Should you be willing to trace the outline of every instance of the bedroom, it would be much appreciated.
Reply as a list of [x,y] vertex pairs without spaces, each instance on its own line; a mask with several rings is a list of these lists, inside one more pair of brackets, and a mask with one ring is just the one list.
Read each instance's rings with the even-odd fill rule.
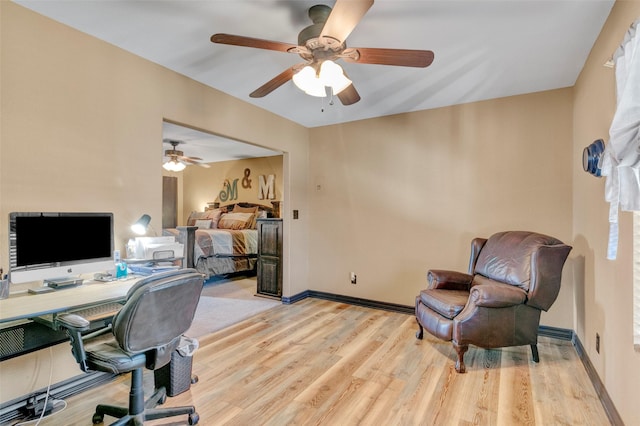
[[[186,232],[181,236],[176,226],[194,225],[210,229],[200,229],[195,232],[195,259],[187,258],[185,262],[208,276],[244,273],[255,274],[257,251],[257,223],[255,219],[259,217],[279,217],[283,191],[282,166],[283,158],[281,153],[172,123],[163,122],[163,132],[164,162],[174,159],[166,153],[172,153],[172,146],[167,141],[179,142],[178,149],[185,157],[198,159],[196,164],[183,160],[187,167],[181,171],[162,170],[163,201],[162,224],[162,234],[174,236],[183,242],[188,239]],[[249,227],[238,227],[236,221],[227,220],[235,205],[245,206],[243,215],[257,207],[254,217],[248,223]],[[232,238],[235,244],[221,242],[222,234]],[[215,244],[212,238],[214,234],[218,239]],[[155,230],[156,234],[160,236],[160,230]],[[219,230],[227,225],[225,231]]]
[[[169,119],[284,152],[283,159],[285,239],[285,294],[294,296],[307,288],[409,305],[424,282],[424,272],[431,266],[465,268],[470,238],[504,228],[525,227],[548,232],[574,246],[559,301],[543,320],[545,324],[575,330],[622,416],[630,422],[640,417],[634,398],[640,362],[629,341],[631,310],[624,301],[631,300],[631,216],[621,214],[620,258],[615,262],[605,261],[608,207],[603,201],[603,182],[583,173],[580,162],[581,150],[595,139],[606,136],[615,103],[611,71],[602,67],[601,58],[608,57],[640,10],[638,2],[617,2],[575,86],[564,89],[322,128],[307,129],[197,83],[8,2],[0,2],[2,25],[2,130],[0,189],[3,225],[10,210],[110,210],[116,214],[116,230],[122,245],[128,238],[126,225],[146,211],[154,218],[161,218],[160,159],[161,121]],[[65,345],[58,353],[62,364],[74,370]],[[6,253],[6,226],[0,226],[0,253]],[[594,345],[596,331],[602,336],[602,351],[597,355]],[[358,273],[358,285],[349,284],[350,271]],[[291,218],[294,208],[300,212],[298,221]],[[611,291],[613,277],[618,291]],[[31,377],[30,385],[42,379]]]

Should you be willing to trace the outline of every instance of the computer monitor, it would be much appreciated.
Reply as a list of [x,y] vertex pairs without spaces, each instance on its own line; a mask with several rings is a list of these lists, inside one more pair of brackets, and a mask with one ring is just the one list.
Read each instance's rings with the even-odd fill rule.
[[104,271],[113,268],[113,252],[114,246],[113,213],[56,212],[14,212],[9,214],[9,276],[11,284],[58,278],[74,277],[80,274]]

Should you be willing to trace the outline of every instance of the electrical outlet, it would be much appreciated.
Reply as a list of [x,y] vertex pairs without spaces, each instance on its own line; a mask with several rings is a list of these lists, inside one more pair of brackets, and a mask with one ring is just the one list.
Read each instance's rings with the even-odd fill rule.
[[596,339],[595,348],[597,353],[600,353],[600,337],[598,333],[596,333]]
[[356,272],[351,272],[350,275],[350,282],[355,285],[357,282],[357,277],[355,273]]

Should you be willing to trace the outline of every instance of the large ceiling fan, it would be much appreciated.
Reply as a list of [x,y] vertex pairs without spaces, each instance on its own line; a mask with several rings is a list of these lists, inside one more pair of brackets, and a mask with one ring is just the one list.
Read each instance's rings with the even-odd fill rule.
[[188,164],[198,165],[202,167],[209,168],[209,164],[201,163],[202,158],[185,156],[183,151],[177,150],[176,147],[185,142],[170,139],[166,139],[162,141],[169,144],[173,147],[172,148],[164,151],[165,159],[163,166],[166,170],[176,172],[184,170]]
[[299,32],[298,45],[221,33],[212,35],[210,40],[214,43],[250,47],[298,54],[306,61],[290,67],[251,93],[249,97],[258,98],[265,96],[292,79],[297,86],[312,96],[326,96],[327,87],[339,98],[343,105],[350,105],[359,101],[360,97],[353,84],[334,61],[341,59],[348,62],[370,64],[416,67],[427,67],[433,62],[434,52],[427,50],[393,49],[381,48],[347,48],[346,39],[373,4],[374,0],[337,0],[333,9],[325,5],[314,5],[308,11],[313,24]]

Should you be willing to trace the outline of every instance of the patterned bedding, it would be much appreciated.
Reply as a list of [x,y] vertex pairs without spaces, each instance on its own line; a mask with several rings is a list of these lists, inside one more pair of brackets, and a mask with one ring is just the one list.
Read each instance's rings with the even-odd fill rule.
[[253,255],[257,254],[257,230],[253,229],[238,230],[216,229],[198,229],[195,234],[196,236],[196,244],[194,248],[194,258],[216,256],[236,256]]
[[[258,249],[257,245],[258,235],[256,229],[233,230],[229,229],[196,229],[195,234],[194,257],[194,265],[197,270],[207,276],[219,275],[254,270]],[[164,229],[163,234],[176,236],[180,233],[177,229]]]
[[[217,206],[200,212],[192,211],[186,221],[186,227],[178,229],[163,229],[163,235],[173,235],[179,241],[194,245],[193,250],[193,257],[188,256],[188,264],[208,277],[239,272],[254,271],[257,260],[258,244],[258,232],[256,228],[256,220],[260,218],[273,217],[274,208],[256,204],[243,202],[224,206]],[[194,226],[198,228],[193,235]],[[184,247],[187,252],[191,247]]]

